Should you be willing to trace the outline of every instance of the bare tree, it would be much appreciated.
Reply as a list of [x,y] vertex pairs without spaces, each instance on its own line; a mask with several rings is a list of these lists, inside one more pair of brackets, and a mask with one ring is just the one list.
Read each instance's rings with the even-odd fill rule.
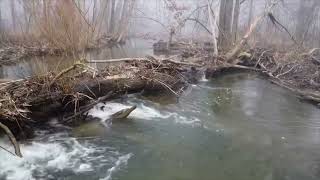
[[216,56],[218,55],[218,47],[217,42],[215,29],[216,19],[214,15],[213,11],[211,7],[211,5],[209,1],[210,0],[207,0],[208,11],[210,24],[211,28],[212,38],[214,49],[213,55]]
[[17,23],[16,20],[16,15],[15,4],[15,0],[10,0],[11,15],[12,21],[12,27],[15,32],[16,30]]
[[299,11],[298,9],[297,19],[296,30],[295,34],[298,41],[299,41],[302,45],[304,41],[306,37],[305,37],[309,30],[310,26],[315,19],[314,20],[314,16],[316,9],[319,0],[300,0]]
[[237,41],[238,27],[239,20],[240,10],[240,0],[235,0],[235,4],[233,18],[232,31],[233,37],[233,41],[235,42]]
[[109,24],[109,33],[112,33],[110,34],[114,33],[115,17],[116,0],[111,0],[111,10]]
[[252,22],[253,14],[254,3],[254,0],[250,0],[249,9],[248,25],[247,27],[251,27],[250,26]]
[[221,0],[219,18],[219,26],[220,30],[219,37],[219,41],[218,43],[221,48],[229,48],[232,42],[232,18],[234,1],[232,0]]

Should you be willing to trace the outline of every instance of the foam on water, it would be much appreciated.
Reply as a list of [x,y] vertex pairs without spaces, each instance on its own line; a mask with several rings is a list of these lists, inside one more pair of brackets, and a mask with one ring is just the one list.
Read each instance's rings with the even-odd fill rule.
[[[99,147],[89,142],[91,141],[80,142],[74,138],[68,137],[68,135],[60,133],[47,136],[45,131],[40,131],[36,133],[39,135],[37,139],[42,142],[33,142],[29,144],[22,144],[21,148],[24,158],[19,158],[15,157],[4,151],[0,150],[0,179],[17,180],[32,179],[44,179],[49,176],[54,178],[55,173],[60,174],[65,171],[77,174],[92,172],[100,168],[105,169],[103,168],[108,168],[106,176],[101,180],[107,180],[111,179],[113,174],[122,169],[133,155],[132,153],[126,154],[122,154],[112,147]],[[196,118],[189,118],[185,117],[179,113],[174,113],[164,110],[158,110],[154,104],[139,101],[137,102],[128,101],[124,104],[115,102],[101,103],[97,105],[89,111],[89,115],[99,118],[103,121],[107,120],[111,115],[119,111],[137,104],[137,109],[130,114],[130,117],[145,120],[155,120],[157,121],[163,119],[172,121],[175,123],[194,127],[198,127],[202,125],[201,121]],[[9,142],[0,142],[0,145],[11,150],[13,150]],[[54,119],[49,123],[56,127],[57,123]]]
[[129,160],[133,155],[134,154],[131,153],[124,155],[118,158],[118,159],[115,163],[115,164],[112,168],[108,169],[107,174],[108,175],[104,178],[99,179],[101,180],[110,180],[112,179],[112,175],[116,172],[120,170],[122,166],[126,166],[127,165]]
[[201,82],[208,82],[209,81],[206,77],[205,72],[203,70],[202,75],[200,81]]
[[[76,174],[79,174],[94,171],[96,167],[95,164],[110,166],[109,165],[115,162],[117,166],[117,157],[122,157],[120,153],[114,154],[108,154],[107,159],[105,155],[105,150],[92,145],[84,143],[85,144],[80,144],[75,138],[68,138],[61,142],[52,142],[44,143],[34,142],[27,145],[21,144],[21,150],[23,154],[23,158],[14,157],[14,156],[4,151],[0,150],[0,179],[15,180],[21,180],[45,179],[49,176],[54,176],[53,174],[65,171],[70,171]],[[10,146],[8,142],[1,142],[0,145],[6,148],[10,149]],[[102,156],[95,156],[98,154],[102,154]]]
[[[109,119],[111,115],[115,113],[124,109],[132,107],[130,105],[126,105],[119,103],[113,102],[109,102],[107,103],[101,103],[97,105],[92,109],[89,111],[88,115],[99,118],[103,121]],[[155,120],[156,118],[165,119],[170,117],[170,113],[162,113],[159,111],[153,108],[146,106],[142,104],[137,107],[137,109],[133,111],[130,115],[130,117],[135,118],[137,118],[147,120]]]
[[177,124],[190,125],[193,127],[196,127],[203,126],[203,124],[201,120],[197,118],[193,117],[194,118],[189,118],[189,119],[185,117],[181,116],[177,116],[175,119],[175,121]]
[[[194,118],[188,118],[181,115],[177,113],[174,113],[166,111],[160,111],[155,108],[151,106],[146,106],[145,104],[141,103],[140,103],[137,108],[137,109],[132,112],[129,117],[138,119],[149,120],[157,120],[155,121],[162,119],[173,119],[175,123],[193,126],[200,126],[202,122],[198,119],[193,117]],[[89,111],[89,115],[100,119],[104,121],[110,118],[111,115],[117,112],[127,108],[129,108],[135,103],[127,102],[131,105],[125,105],[120,103],[113,102],[109,102],[107,103],[101,103],[97,105],[92,109]]]

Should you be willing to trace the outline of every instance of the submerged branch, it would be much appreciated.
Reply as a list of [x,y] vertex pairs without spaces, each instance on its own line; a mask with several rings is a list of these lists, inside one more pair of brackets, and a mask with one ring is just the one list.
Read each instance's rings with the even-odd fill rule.
[[3,129],[6,134],[10,140],[12,144],[13,145],[15,150],[15,154],[19,157],[23,157],[21,151],[20,152],[20,147],[17,141],[16,140],[16,139],[12,133],[9,128],[0,122],[0,128]]

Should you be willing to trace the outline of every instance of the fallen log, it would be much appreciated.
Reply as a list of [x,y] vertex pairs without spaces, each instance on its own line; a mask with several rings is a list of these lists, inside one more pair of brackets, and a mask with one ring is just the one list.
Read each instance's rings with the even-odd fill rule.
[[[131,60],[123,63],[117,67],[106,68],[94,76],[92,71],[88,71],[82,72],[85,65],[77,63],[59,73],[49,73],[43,76],[34,77],[9,83],[5,86],[0,88],[0,121],[6,125],[7,123],[16,135],[27,126],[33,126],[43,123],[40,119],[46,120],[48,118],[33,118],[39,115],[58,115],[62,113],[66,115],[63,122],[69,122],[87,111],[96,103],[102,101],[106,98],[111,98],[122,94],[153,90],[164,91],[169,90],[177,95],[181,93],[181,87],[185,86],[187,81],[181,74],[182,67],[187,65],[191,67],[191,64],[176,62],[170,59],[162,60],[144,60],[137,63],[130,63],[137,60]],[[92,102],[93,99],[97,99],[97,101]],[[14,122],[17,122],[14,127]],[[81,68],[76,67],[81,66]],[[179,90],[179,92],[174,91]]]
[[[118,59],[100,60],[88,60],[85,62],[92,63],[116,63],[123,62],[144,61],[152,63],[154,62],[148,58],[120,58],[122,59]],[[163,62],[167,62],[179,65],[191,66],[198,67],[203,67],[203,65],[194,63],[183,62],[174,60],[172,59],[176,57],[177,56],[175,56],[171,57],[162,59],[158,59],[159,63]],[[155,59],[157,58],[152,57]]]
[[111,120],[111,121],[124,119],[128,117],[132,111],[133,112],[137,107],[138,106],[132,106],[132,107],[125,109],[122,110],[113,114],[113,116],[112,114],[110,118]]
[[1,79],[0,77],[0,85],[5,84],[11,81],[13,80],[7,79]]

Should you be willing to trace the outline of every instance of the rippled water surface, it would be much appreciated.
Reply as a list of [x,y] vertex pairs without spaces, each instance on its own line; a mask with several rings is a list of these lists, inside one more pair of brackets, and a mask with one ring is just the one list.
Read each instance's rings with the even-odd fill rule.
[[[23,159],[15,158],[5,152],[0,151],[0,179],[65,179],[140,180],[144,179],[163,180],[210,180],[214,179],[225,180],[320,180],[320,110],[313,106],[298,100],[295,96],[280,88],[252,74],[232,74],[191,86],[179,100],[170,96],[151,96],[131,95],[125,99],[98,105],[90,111],[91,116],[99,117],[101,121],[88,123],[73,129],[57,124],[56,120],[52,119],[49,125],[55,127],[58,132],[49,135],[47,131],[37,131],[37,138],[22,145]],[[127,121],[115,123],[110,127],[105,126],[103,122],[108,119],[111,113],[131,105],[138,106]],[[8,146],[7,140],[1,139],[1,145]]]

